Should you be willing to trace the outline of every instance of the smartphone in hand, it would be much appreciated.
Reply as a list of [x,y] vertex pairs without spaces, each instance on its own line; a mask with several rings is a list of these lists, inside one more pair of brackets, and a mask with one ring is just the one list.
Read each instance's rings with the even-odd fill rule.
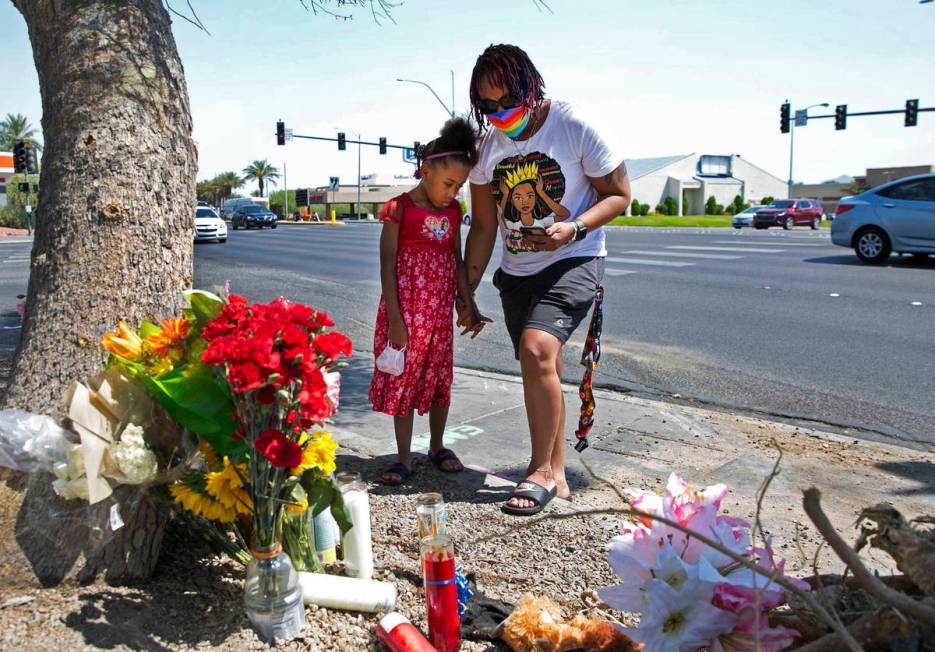
[[525,236],[533,235],[540,236],[545,236],[546,232],[545,228],[540,226],[521,226],[520,229],[521,233]]

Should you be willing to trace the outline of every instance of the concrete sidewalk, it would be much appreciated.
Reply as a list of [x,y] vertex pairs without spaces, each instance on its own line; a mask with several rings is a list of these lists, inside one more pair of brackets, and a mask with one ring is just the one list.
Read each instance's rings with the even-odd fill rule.
[[[935,513],[935,466],[930,455],[911,450],[724,412],[645,399],[596,389],[597,412],[590,448],[580,454],[573,450],[579,405],[576,387],[566,386],[566,455],[575,510],[619,503],[615,495],[587,472],[582,461],[596,474],[620,487],[658,487],[673,470],[695,486],[726,482],[733,490],[722,505],[733,515],[753,518],[756,491],[773,466],[778,454],[772,440],[783,450],[780,474],[772,483],[763,505],[764,523],[780,547],[792,549],[797,530],[803,547],[810,555],[815,540],[801,506],[801,490],[813,485],[822,490],[824,509],[848,540],[856,536],[852,526],[861,509],[882,501],[891,502],[908,517]],[[469,469],[486,474],[485,488],[521,480],[528,459],[529,443],[521,380],[515,377],[456,368],[446,441]],[[391,417],[372,412],[367,397],[372,361],[370,354],[357,352],[342,377],[341,409],[335,420],[334,435],[347,451],[373,460],[368,469],[393,460],[395,445]],[[422,454],[428,447],[427,417],[417,417],[413,449]],[[418,456],[416,466],[427,465],[426,457]],[[559,509],[570,509],[569,504],[558,500]]]

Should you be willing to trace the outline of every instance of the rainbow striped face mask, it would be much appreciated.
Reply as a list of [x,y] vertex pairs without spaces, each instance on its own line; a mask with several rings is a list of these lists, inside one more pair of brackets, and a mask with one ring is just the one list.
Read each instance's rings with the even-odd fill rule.
[[505,109],[487,116],[490,123],[508,137],[512,139],[517,139],[529,122],[530,113],[523,105],[515,108]]

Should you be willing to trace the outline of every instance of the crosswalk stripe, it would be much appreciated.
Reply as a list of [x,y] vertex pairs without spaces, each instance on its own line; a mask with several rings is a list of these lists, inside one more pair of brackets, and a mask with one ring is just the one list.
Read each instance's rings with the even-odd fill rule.
[[[831,245],[830,239],[828,243],[810,243],[788,242],[782,242],[781,246],[785,247],[789,246],[806,247],[822,247]],[[733,241],[723,240],[721,241],[713,241],[718,244],[726,244],[746,246],[746,243],[740,243],[735,240]],[[751,241],[749,244],[757,245],[768,244],[774,244],[766,241]]]
[[634,270],[626,270],[611,268],[605,268],[605,275],[616,276],[620,276],[633,274],[638,273]]
[[713,254],[670,252],[643,250],[628,250],[621,253],[628,254],[648,255],[655,256],[679,257],[705,259],[722,260],[734,260],[743,258],[744,256],[720,254]]
[[708,246],[667,246],[666,249],[690,250],[707,251],[722,251],[735,252],[758,253],[779,253],[785,251],[782,249],[755,248],[749,247],[732,247],[720,246],[716,247]]
[[658,260],[654,260],[635,258],[607,257],[605,261],[613,263],[618,263],[668,267],[681,267],[694,266],[696,263],[670,261]]

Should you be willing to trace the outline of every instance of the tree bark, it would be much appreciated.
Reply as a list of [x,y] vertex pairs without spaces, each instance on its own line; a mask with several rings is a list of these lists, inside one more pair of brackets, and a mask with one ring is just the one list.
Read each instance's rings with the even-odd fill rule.
[[71,381],[92,375],[105,359],[99,344],[103,330],[111,330],[119,318],[136,325],[142,318],[159,319],[172,312],[181,290],[191,285],[192,271],[196,162],[186,85],[166,10],[160,0],[12,0],[27,22],[42,95],[44,140],[43,171],[23,329],[5,404],[62,418],[66,389]]
[[[104,362],[100,336],[122,318],[135,325],[144,318],[159,320],[177,311],[180,291],[192,285],[196,158],[186,86],[167,11],[160,0],[12,0],[26,21],[38,74],[43,108],[42,125],[45,142],[40,195],[22,335],[4,404],[61,418],[65,415],[65,392],[71,381],[92,376]],[[103,551],[88,546],[88,526],[53,518],[50,509],[29,509],[48,502],[48,477],[32,477],[16,528],[22,548],[23,532],[46,527],[60,531],[47,553],[60,555],[59,561],[73,558],[64,549],[81,552],[86,561],[83,575],[106,566],[108,579],[116,582],[144,578],[151,573],[158,554],[165,518],[164,509],[147,503],[140,511],[123,510],[124,523]],[[23,548],[43,582],[63,578],[63,569],[43,570],[36,565],[37,551]]]

